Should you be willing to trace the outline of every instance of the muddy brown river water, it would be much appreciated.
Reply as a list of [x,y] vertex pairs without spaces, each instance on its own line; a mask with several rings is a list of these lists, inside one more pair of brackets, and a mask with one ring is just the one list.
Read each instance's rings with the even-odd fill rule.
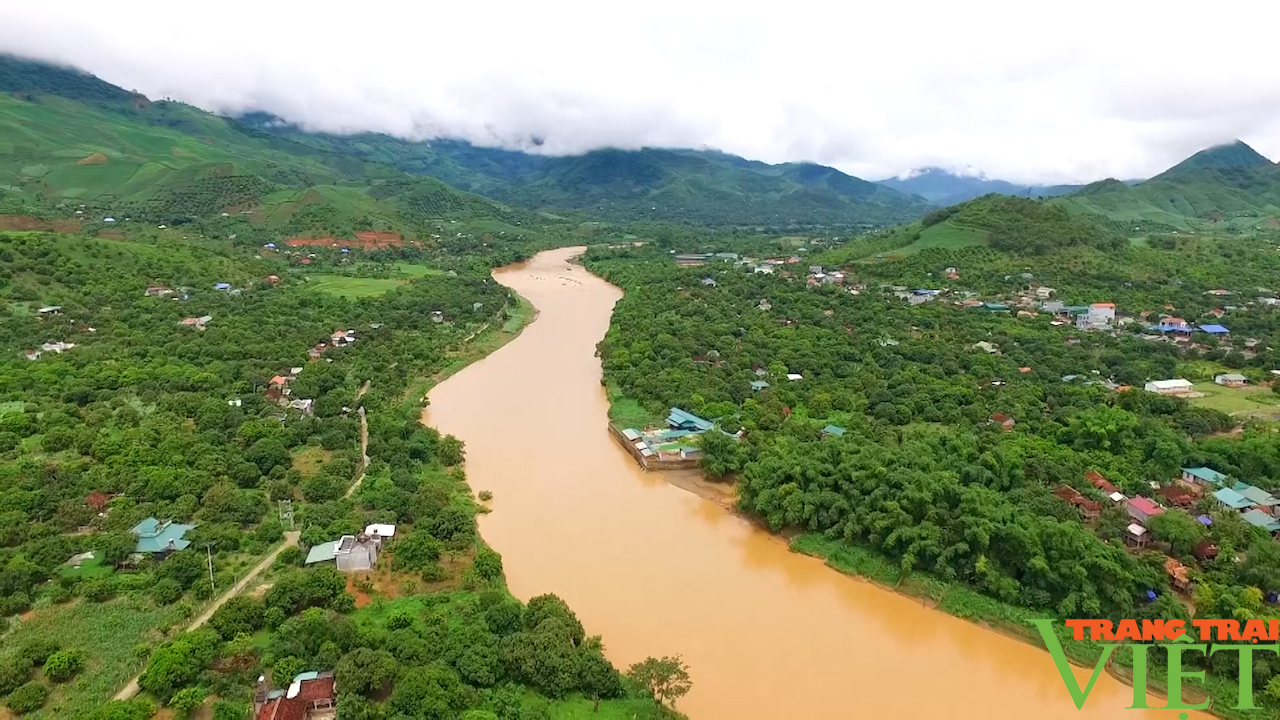
[[[622,668],[649,655],[681,654],[691,667],[693,689],[677,706],[694,720],[870,719],[1007,720],[1174,720],[1177,711],[1127,710],[1133,690],[1103,673],[1082,712],[1076,709],[1047,653],[873,585],[838,574],[817,560],[790,552],[784,543],[710,501],[668,484],[659,473],[644,473],[606,431],[608,405],[594,348],[606,331],[620,290],[568,261],[582,249],[560,249],[496,272],[494,277],[532,302],[540,316],[516,340],[431,390],[425,421],[465,441],[467,473],[472,489],[493,491],[492,513],[481,517],[480,529],[487,542],[502,554],[511,592],[523,599],[551,591],[567,600],[591,634],[602,634],[608,657]],[[1089,673],[1076,669],[1082,687]]]

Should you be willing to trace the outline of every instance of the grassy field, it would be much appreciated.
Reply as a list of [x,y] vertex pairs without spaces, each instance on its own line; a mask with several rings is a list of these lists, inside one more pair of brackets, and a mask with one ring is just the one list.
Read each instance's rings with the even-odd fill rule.
[[610,404],[609,413],[610,421],[622,428],[629,428],[642,429],[650,425],[661,425],[663,418],[656,415],[646,410],[638,400],[625,396],[620,389],[610,385],[607,389],[607,396]]
[[309,446],[293,454],[292,467],[297,470],[304,477],[311,477],[319,473],[323,464],[331,458],[332,452],[317,446]]
[[54,719],[63,717],[73,708],[94,707],[108,700],[142,667],[133,650],[140,644],[157,642],[163,638],[157,630],[182,620],[186,613],[181,603],[158,609],[148,600],[140,600],[124,597],[100,605],[76,601],[39,610],[30,620],[20,623],[3,641],[5,647],[14,648],[35,637],[55,640],[64,648],[77,648],[85,651],[89,659],[87,668],[69,683],[56,686],[43,710],[25,717]]
[[326,274],[314,274],[308,276],[308,284],[323,291],[349,299],[380,296],[386,293],[405,282],[404,280],[387,278],[365,278]]
[[83,561],[78,568],[69,566],[64,566],[59,570],[64,577],[80,579],[88,579],[104,577],[113,573],[115,569],[109,566],[104,566],[100,558],[95,557],[91,559]]
[[1280,420],[1280,396],[1272,392],[1270,388],[1252,385],[1242,388],[1223,387],[1210,381],[1195,383],[1194,387],[1197,392],[1204,393],[1205,397],[1195,398],[1190,401],[1198,406],[1214,409],[1231,415],[1259,419]]
[[956,249],[965,247],[980,246],[989,243],[986,233],[981,230],[964,226],[948,221],[931,226],[923,230],[919,239],[904,247],[895,250],[886,254],[895,257],[909,255],[930,248],[937,248]]

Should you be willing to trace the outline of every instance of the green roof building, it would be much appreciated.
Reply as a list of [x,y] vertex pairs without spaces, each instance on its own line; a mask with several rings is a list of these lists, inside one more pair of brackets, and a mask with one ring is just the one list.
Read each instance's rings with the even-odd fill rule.
[[1264,529],[1271,533],[1280,532],[1280,521],[1268,514],[1255,508],[1243,513],[1241,517],[1250,524]]
[[185,534],[196,527],[195,525],[183,524],[157,520],[156,518],[147,518],[133,527],[131,531],[137,538],[135,552],[141,554],[148,554],[163,557],[171,552],[187,548],[192,543],[184,538]]
[[824,436],[842,437],[845,433],[845,429],[841,427],[829,424],[823,428],[822,432]]
[[1214,497],[1224,506],[1231,509],[1242,511],[1253,507],[1254,503],[1240,493],[1230,488],[1223,488],[1214,493]]
[[704,432],[713,428],[713,423],[678,408],[671,408],[667,420],[667,422],[672,429],[679,430],[688,430],[698,432]]

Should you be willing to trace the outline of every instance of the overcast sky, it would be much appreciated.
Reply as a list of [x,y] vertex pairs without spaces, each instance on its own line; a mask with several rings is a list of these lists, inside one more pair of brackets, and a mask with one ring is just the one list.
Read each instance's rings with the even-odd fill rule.
[[858,2],[647,1],[642,3],[560,0],[511,2],[223,0],[203,3],[82,0],[0,1],[0,50],[72,64],[152,97],[173,97],[219,113],[266,110],[314,129],[339,132],[373,130],[416,139],[443,135],[516,148],[544,138],[543,152],[573,153],[603,146],[708,146],[769,162],[814,160],[872,180],[925,165],[969,170],[1018,182],[1060,182],[1149,176],[1202,147],[1241,138],[1269,157],[1280,158],[1280,64],[1273,56],[1280,2],[1218,0],[1211,4],[1113,0],[1050,4],[1003,0]]

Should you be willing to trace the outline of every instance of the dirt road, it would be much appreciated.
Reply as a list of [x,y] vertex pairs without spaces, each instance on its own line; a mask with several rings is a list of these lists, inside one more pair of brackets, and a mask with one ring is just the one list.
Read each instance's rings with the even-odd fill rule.
[[[285,548],[297,545],[300,535],[298,531],[290,531],[285,533],[285,541],[267,556],[229,590],[217,599],[185,629],[189,632],[198,629],[206,623],[217,610],[229,600],[244,591],[260,573],[270,567],[277,557]],[[129,700],[139,692],[139,676],[134,677],[113,699],[117,700]]]

